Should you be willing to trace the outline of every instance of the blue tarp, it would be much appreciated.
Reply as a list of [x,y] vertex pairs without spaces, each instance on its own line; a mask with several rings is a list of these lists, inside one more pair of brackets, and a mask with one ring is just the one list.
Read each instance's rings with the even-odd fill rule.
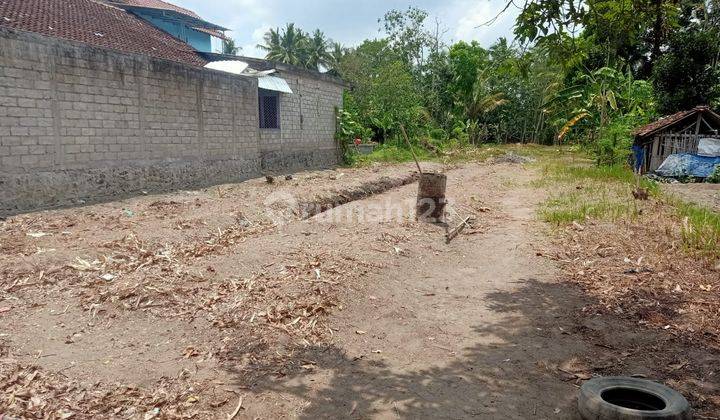
[[640,172],[645,161],[645,148],[640,145],[632,145],[633,166],[634,170],[639,173]]
[[665,160],[655,172],[660,175],[666,177],[684,177],[689,176],[699,178],[707,178],[712,174],[716,166],[720,164],[720,157],[713,157],[701,156],[693,154],[672,154]]

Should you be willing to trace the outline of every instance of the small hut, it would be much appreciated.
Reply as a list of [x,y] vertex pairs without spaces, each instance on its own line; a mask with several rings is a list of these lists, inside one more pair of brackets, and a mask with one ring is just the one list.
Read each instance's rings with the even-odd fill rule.
[[705,138],[720,138],[720,115],[706,106],[698,106],[690,110],[676,113],[637,129],[633,133],[635,137],[634,145],[642,147],[644,159],[641,172],[650,172],[656,170],[665,160],[669,155],[679,153],[688,153],[693,154],[697,153],[699,140]]

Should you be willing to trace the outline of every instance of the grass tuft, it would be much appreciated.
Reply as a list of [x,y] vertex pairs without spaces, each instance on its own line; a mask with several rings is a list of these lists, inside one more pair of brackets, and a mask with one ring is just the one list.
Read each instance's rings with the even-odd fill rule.
[[[535,185],[548,187],[553,193],[539,210],[540,216],[546,222],[559,226],[589,219],[608,221],[630,220],[635,221],[644,215],[649,216],[646,211],[650,209],[644,202],[635,200],[631,192],[639,185],[647,190],[651,198],[669,206],[671,218],[676,219],[683,245],[688,251],[712,258],[720,258],[720,214],[706,208],[663,195],[658,183],[643,178],[639,181],[629,168],[620,166],[611,166],[599,167],[590,165],[589,161],[573,157],[571,162],[554,159],[544,163],[542,170],[543,176]],[[667,217],[668,213],[662,212]]]
[[672,200],[678,215],[682,220],[681,235],[684,245],[688,250],[699,252],[704,255],[711,257],[720,258],[720,215],[710,209],[693,204],[677,200]]
[[[543,178],[534,184],[538,186],[554,186],[555,193],[540,210],[541,218],[550,223],[559,225],[591,219],[614,221],[622,219],[635,220],[642,212],[642,208],[632,196],[632,191],[638,185],[635,176],[628,168],[617,166],[598,167],[589,165],[585,160],[574,160],[574,162],[550,162],[543,167]],[[658,196],[660,192],[658,185],[652,181],[640,180],[640,186],[646,189],[651,196]]]

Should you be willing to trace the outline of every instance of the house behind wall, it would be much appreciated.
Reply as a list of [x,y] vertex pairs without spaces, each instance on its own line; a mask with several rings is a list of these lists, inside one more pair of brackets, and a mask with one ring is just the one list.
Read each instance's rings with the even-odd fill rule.
[[143,191],[157,192],[239,181],[268,172],[334,166],[340,156],[335,140],[335,110],[342,105],[343,85],[304,73],[285,70],[282,74],[295,94],[280,94],[280,129],[260,130],[258,118],[258,80],[208,70],[172,61],[96,48],[84,44],[11,29],[0,29],[0,209],[0,215],[133,195]]

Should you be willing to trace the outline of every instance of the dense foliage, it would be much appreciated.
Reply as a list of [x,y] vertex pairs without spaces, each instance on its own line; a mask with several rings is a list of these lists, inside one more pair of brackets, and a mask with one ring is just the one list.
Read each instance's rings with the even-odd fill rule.
[[333,67],[335,63],[335,57],[333,53],[341,47],[325,36],[323,32],[317,29],[310,34],[296,27],[293,23],[288,23],[284,29],[271,29],[264,35],[264,43],[257,46],[265,51],[267,59],[285,63],[309,69],[319,70]]
[[710,175],[712,176],[708,177],[707,182],[713,183],[720,184],[720,165],[716,166],[714,172]]
[[339,117],[343,141],[358,138],[402,147],[401,127],[426,148],[451,144],[476,144],[486,142],[580,143],[595,152],[599,164],[615,164],[628,159],[632,129],[657,117],[703,104],[720,106],[720,0],[533,0],[525,3],[516,21],[514,42],[502,38],[487,49],[475,42],[444,43],[444,31],[437,19],[431,23],[426,12],[412,6],[406,10],[391,10],[379,20],[381,36],[347,49],[328,41],[319,30],[310,35],[290,24],[282,30],[270,30],[264,39],[267,58],[309,68],[321,68],[341,77],[354,87],[346,94],[345,107]]

